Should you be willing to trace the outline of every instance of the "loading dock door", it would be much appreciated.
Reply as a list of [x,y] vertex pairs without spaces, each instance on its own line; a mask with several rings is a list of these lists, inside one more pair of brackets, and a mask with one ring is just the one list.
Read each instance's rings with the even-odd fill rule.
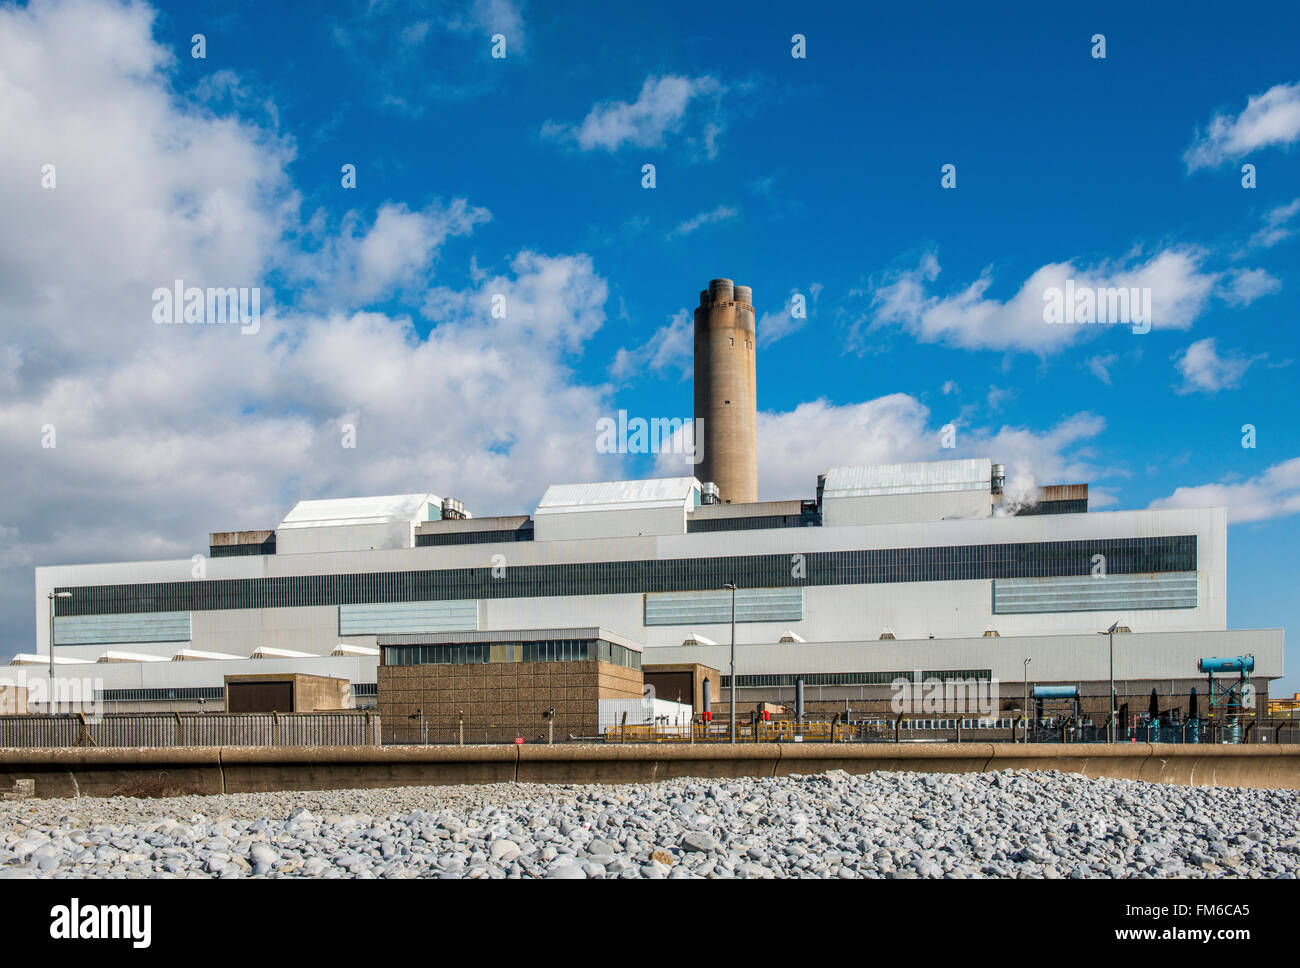
[[682,703],[694,707],[694,677],[690,671],[681,672],[665,672],[645,673],[643,682],[654,687],[656,699]]
[[246,682],[227,682],[227,708],[230,713],[261,712],[293,712],[293,684],[291,680],[278,681]]

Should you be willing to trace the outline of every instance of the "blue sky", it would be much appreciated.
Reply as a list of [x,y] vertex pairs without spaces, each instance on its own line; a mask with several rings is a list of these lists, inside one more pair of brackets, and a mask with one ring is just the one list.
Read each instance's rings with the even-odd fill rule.
[[[80,0],[0,7],[0,64],[0,201],[12,227],[0,244],[0,443],[5,461],[0,653],[26,650],[32,631],[31,569],[35,564],[182,557],[205,550],[206,531],[273,526],[296,498],[428,490],[459,495],[477,514],[531,509],[547,483],[665,473],[652,459],[595,453],[595,420],[610,414],[690,416],[689,314],[699,291],[715,275],[753,286],[759,319],[760,487],[763,498],[811,496],[816,474],[834,462],[944,458],[939,429],[957,427],[958,454],[1003,460],[1017,484],[1089,481],[1097,509],[1225,503],[1229,509],[1229,625],[1292,627],[1300,550],[1300,430],[1296,428],[1300,100],[1295,6],[1265,3],[1227,17],[1215,4],[1089,4],[1084,8],[909,6],[565,3],[141,4]],[[258,336],[152,325],[148,293],[181,277],[191,284],[263,286],[266,321]],[[1142,336],[1123,326],[1052,327],[1040,321],[1042,287],[1065,277],[1152,289],[1154,326]],[[494,292],[508,295],[508,318],[494,321],[485,307]],[[32,173],[55,163],[59,187],[43,191]],[[340,424],[357,427],[358,448],[339,448]],[[807,319],[789,317],[791,294],[806,296]],[[58,428],[58,448],[38,448],[45,425]],[[940,187],[942,165],[956,165],[956,188]],[[791,57],[792,34],[806,36],[806,58]],[[356,188],[341,187],[342,165],[356,165]],[[191,57],[192,34],[205,35],[206,58]],[[494,33],[506,35],[506,57],[491,58]],[[1256,166],[1257,188],[1242,188],[1244,163]],[[642,165],[656,166],[656,187],[642,188]],[[1256,447],[1242,448],[1243,424],[1256,427]],[[1096,33],[1106,36],[1106,58],[1091,57]]]

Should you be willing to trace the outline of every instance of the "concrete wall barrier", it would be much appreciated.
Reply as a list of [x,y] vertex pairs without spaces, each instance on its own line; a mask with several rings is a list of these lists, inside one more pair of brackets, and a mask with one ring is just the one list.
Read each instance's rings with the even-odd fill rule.
[[995,744],[985,743],[866,744],[798,743],[779,744],[779,760],[774,775],[808,774],[838,769],[851,773],[888,772],[982,772],[994,754]]
[[119,796],[160,797],[193,794],[219,794],[224,792],[220,761],[220,748],[25,748],[0,750],[0,790],[9,791],[16,779],[34,779],[37,797]]
[[267,792],[281,790],[318,790],[509,782],[515,779],[517,754],[513,746],[394,746],[386,747],[226,747],[219,749],[226,793]]
[[248,747],[0,749],[0,790],[11,790],[16,779],[33,779],[39,797],[110,796],[159,796],[506,782],[510,781],[572,784],[646,782],[691,776],[718,778],[811,774],[836,769],[852,772],[985,772],[1010,769],[1047,770],[1184,785],[1300,789],[1300,746],[1193,746],[1132,743],[1128,744],[1026,745],[989,743],[941,744],[755,744],[647,744],[336,747]]
[[711,744],[602,744],[586,746],[526,744],[518,747],[518,781],[523,782],[564,783],[639,783],[689,776],[728,778],[747,776],[772,776],[781,754],[779,744]]

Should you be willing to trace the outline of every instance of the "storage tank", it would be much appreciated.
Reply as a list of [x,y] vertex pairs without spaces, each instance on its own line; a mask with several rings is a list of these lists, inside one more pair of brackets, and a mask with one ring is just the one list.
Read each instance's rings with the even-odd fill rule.
[[1198,671],[1205,673],[1225,673],[1254,672],[1254,656],[1241,657],[1205,658],[1198,660]]

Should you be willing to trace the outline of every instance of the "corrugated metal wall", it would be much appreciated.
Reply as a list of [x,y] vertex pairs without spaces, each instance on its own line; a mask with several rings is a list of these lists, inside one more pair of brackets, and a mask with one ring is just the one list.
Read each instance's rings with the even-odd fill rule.
[[68,646],[92,644],[106,644],[189,641],[191,637],[191,613],[187,611],[57,616],[55,620],[56,644]]
[[[731,592],[724,590],[680,592],[650,592],[645,597],[645,625],[650,626],[675,625],[694,625],[731,622]],[[795,622],[803,620],[803,588],[742,588],[735,591],[735,616],[737,622]]]
[[360,746],[379,745],[380,717],[375,713],[329,712],[325,713],[280,714],[260,713],[232,714],[137,713],[109,714],[85,720],[74,714],[58,714],[51,716],[0,716],[0,748],[97,746],[107,747],[242,746]]
[[339,605],[339,634],[343,636],[475,630],[479,628],[478,603],[476,599],[414,602],[352,604]]
[[1003,579],[993,579],[993,614],[1026,614],[1089,611],[1115,611],[1145,609],[1196,608],[1198,601],[1198,576],[1196,571],[1183,572]]

